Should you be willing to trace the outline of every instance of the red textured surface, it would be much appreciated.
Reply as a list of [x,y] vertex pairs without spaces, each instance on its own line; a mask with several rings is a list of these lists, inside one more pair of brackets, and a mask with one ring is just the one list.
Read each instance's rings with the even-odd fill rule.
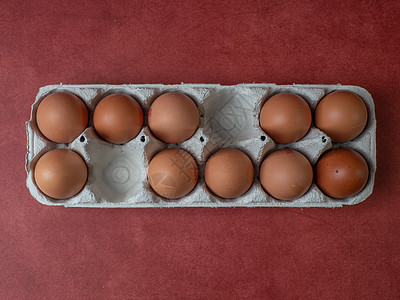
[[[281,299],[394,299],[400,297],[400,188],[398,181],[400,132],[398,123],[400,86],[400,2],[396,1],[269,1],[205,1],[4,1],[0,1],[0,84],[1,88],[0,233],[0,299],[128,299],[262,298]],[[25,121],[29,119],[30,109],[39,87],[55,83],[177,83],[181,82],[233,84],[243,82],[310,83],[336,83],[360,85],[371,93],[376,103],[378,163],[375,190],[372,196],[361,204],[337,209],[282,209],[278,208],[252,209],[78,209],[42,206],[32,198],[25,187],[24,157],[26,150]]]

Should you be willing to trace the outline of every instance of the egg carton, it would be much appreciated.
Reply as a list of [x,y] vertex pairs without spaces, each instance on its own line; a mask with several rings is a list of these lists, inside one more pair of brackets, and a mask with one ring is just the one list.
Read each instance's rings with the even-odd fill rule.
[[[50,85],[41,87],[32,108],[30,121],[26,122],[27,138],[27,152],[26,156],[27,186],[33,197],[42,204],[74,207],[241,207],[338,207],[360,203],[372,193],[376,168],[376,123],[373,98],[366,90],[358,86],[340,85],[311,85],[242,84],[227,86],[216,84],[182,84],[175,85],[143,84],[110,85],[106,84],[86,85]],[[313,166],[323,152],[335,147],[347,147],[359,151],[368,162],[370,172],[368,181],[364,189],[354,196],[339,200],[328,197],[313,183],[308,192],[299,198],[291,201],[277,200],[266,193],[261,186],[259,178],[259,167],[265,156],[272,151],[283,148],[294,149],[304,154]],[[297,94],[305,98],[313,113],[318,101],[330,92],[337,90],[350,91],[360,96],[364,101],[368,110],[368,120],[365,130],[356,139],[343,143],[333,143],[328,135],[312,125],[308,133],[299,141],[289,144],[276,144],[259,126],[259,114],[263,103],[274,94],[285,92]],[[34,180],[33,171],[37,161],[45,152],[58,148],[64,148],[74,150],[84,158],[88,167],[88,180],[82,191],[72,198],[61,200],[55,200],[41,193]],[[199,128],[191,138],[179,144],[166,144],[156,138],[148,128],[147,114],[152,101],[163,92],[181,92],[191,97],[198,105],[200,116]],[[39,102],[51,92],[72,92],[83,100],[89,110],[89,123],[85,131],[72,142],[67,144],[58,144],[50,141],[41,134],[36,123],[36,113]],[[192,192],[185,197],[175,200],[168,200],[157,195],[151,188],[147,179],[147,172],[150,160],[161,149],[179,147],[193,155],[199,167],[198,183]],[[227,146],[240,149],[250,157],[255,167],[255,179],[250,189],[243,195],[234,199],[222,199],[209,192],[203,178],[205,162],[212,153]],[[124,93],[132,96],[141,104],[144,114],[144,126],[138,135],[128,143],[121,145],[110,144],[99,137],[94,129],[92,116],[96,105],[103,97],[113,93]]]

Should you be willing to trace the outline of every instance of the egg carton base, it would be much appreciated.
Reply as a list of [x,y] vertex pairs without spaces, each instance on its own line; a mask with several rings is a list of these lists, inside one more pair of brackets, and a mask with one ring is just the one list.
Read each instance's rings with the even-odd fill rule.
[[[186,207],[322,207],[331,208],[357,204],[363,201],[372,193],[376,166],[376,121],[372,97],[365,89],[356,86],[334,85],[318,85],[306,84],[280,85],[264,83],[242,84],[227,86],[216,84],[182,84],[177,85],[143,84],[110,85],[106,84],[86,85],[49,85],[41,88],[32,107],[30,122],[26,122],[27,138],[27,153],[26,157],[27,187],[34,198],[39,202],[46,205],[73,207],[116,208]],[[332,199],[323,194],[314,184],[307,193],[298,199],[291,201],[280,201],[272,198],[264,192],[257,179],[248,192],[232,201],[223,200],[209,193],[205,187],[202,175],[205,161],[214,151],[224,147],[233,147],[243,150],[252,160],[257,167],[266,155],[275,149],[290,148],[300,151],[314,164],[325,151],[337,147],[350,147],[362,153],[370,166],[370,175],[366,187],[358,194],[343,200]],[[91,123],[87,129],[70,144],[55,144],[43,137],[36,125],[36,112],[38,104],[46,95],[56,91],[66,91],[76,94],[85,102],[91,116],[95,106],[105,95],[118,92],[130,94],[137,99],[146,114],[152,101],[161,93],[175,91],[187,94],[197,103],[201,117],[198,131],[188,140],[178,145],[168,145],[159,141],[152,135],[145,122],[143,129],[134,140],[122,146],[107,143],[98,137]],[[323,132],[314,127],[298,142],[287,145],[276,144],[259,128],[258,115],[265,100],[276,93],[285,92],[295,93],[303,97],[314,111],[319,99],[333,90],[346,90],[358,94],[368,107],[369,117],[366,129],[358,138],[346,143],[332,143],[329,137]],[[78,195],[66,200],[54,200],[42,194],[35,184],[33,173],[35,163],[42,154],[55,148],[66,148],[78,152],[87,162],[89,172],[88,183]],[[193,155],[199,166],[200,172],[199,183],[190,194],[177,201],[168,201],[156,195],[151,189],[147,181],[148,162],[155,153],[169,147],[180,147]],[[122,166],[129,166],[119,172],[130,174],[128,180],[116,181],[112,174]],[[256,177],[259,171],[256,167]],[[136,170],[134,174],[128,172]]]

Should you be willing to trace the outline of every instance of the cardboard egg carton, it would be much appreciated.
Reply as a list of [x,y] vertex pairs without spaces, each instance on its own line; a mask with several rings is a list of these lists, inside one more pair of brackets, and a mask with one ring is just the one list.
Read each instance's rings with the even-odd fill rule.
[[[27,137],[27,153],[26,157],[27,187],[34,198],[41,203],[47,205],[60,205],[68,207],[231,207],[338,207],[360,203],[372,193],[376,166],[376,123],[373,99],[365,89],[356,86],[332,85],[306,85],[242,84],[227,86],[216,84],[180,84],[176,85],[146,84],[111,85],[104,84],[92,85],[64,85],[60,84],[41,87],[31,110],[31,119],[26,123]],[[336,147],[347,147],[359,151],[368,162],[370,173],[368,181],[364,189],[356,195],[342,200],[333,199],[323,194],[314,183],[306,194],[299,198],[291,201],[281,201],[269,196],[263,189],[258,178],[260,164],[267,154],[277,149],[286,148],[294,149],[304,154],[313,166],[323,152]],[[259,127],[259,114],[263,103],[274,94],[285,92],[295,93],[305,98],[313,113],[318,101],[328,93],[335,90],[344,90],[353,92],[363,98],[368,110],[368,122],[362,134],[353,140],[345,143],[332,143],[330,137],[312,125],[307,135],[297,142],[285,145],[277,144]],[[48,151],[57,148],[67,148],[75,151],[83,157],[88,167],[88,181],[82,191],[72,198],[61,200],[55,200],[41,193],[36,184],[33,176],[35,164],[41,155]],[[200,116],[200,125],[195,134],[188,140],[179,144],[166,144],[154,137],[147,126],[147,114],[152,101],[161,94],[172,91],[181,92],[191,97],[198,105]],[[59,91],[67,91],[79,96],[87,106],[89,113],[89,124],[85,131],[72,142],[68,144],[58,144],[50,141],[43,136],[36,125],[36,111],[41,100],[48,94]],[[199,169],[198,183],[190,194],[177,200],[167,200],[157,195],[151,188],[147,179],[148,163],[157,152],[169,147],[179,147],[189,152],[196,159]],[[224,147],[233,147],[244,151],[251,159],[255,167],[255,180],[250,189],[243,195],[234,199],[224,199],[217,197],[208,191],[203,178],[205,162],[212,153]],[[144,125],[140,133],[131,141],[122,145],[111,144],[101,139],[94,130],[92,118],[95,106],[103,97],[113,93],[123,93],[133,96],[142,106],[144,114]]]

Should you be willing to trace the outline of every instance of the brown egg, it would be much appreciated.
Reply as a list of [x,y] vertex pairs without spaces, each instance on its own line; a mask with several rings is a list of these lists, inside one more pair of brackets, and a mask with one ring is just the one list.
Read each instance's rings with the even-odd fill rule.
[[151,105],[148,115],[149,126],[153,134],[162,141],[168,143],[180,143],[190,138],[194,134],[198,127],[199,123],[199,114],[198,109],[194,101],[189,97],[183,94],[175,92],[162,94]]
[[79,154],[71,150],[65,149],[56,149],[48,152],[41,156],[37,162],[35,167],[34,174],[35,181],[39,189],[48,196],[57,199],[65,199],[73,196],[80,192],[86,183],[87,179],[87,168],[86,164]]
[[162,151],[155,155],[153,159],[150,162],[148,172],[148,179],[151,186],[156,193],[168,199],[173,199],[180,198],[190,193],[196,185],[198,176],[198,170],[196,162],[192,156],[187,152],[181,149],[171,148]]
[[315,113],[315,126],[324,132],[335,142],[343,142],[351,140],[358,136],[364,129],[366,125],[368,117],[367,109],[364,102],[360,97],[353,93],[345,91],[337,91],[329,94],[322,99],[318,104]]
[[295,142],[305,136],[311,126],[312,116],[311,111],[306,101],[301,97],[295,94],[287,93],[281,93],[274,96],[267,100],[263,106],[260,115],[260,123],[261,127],[275,142],[285,144]]
[[316,183],[323,193],[333,198],[341,199],[352,196],[360,192],[366,184],[369,176],[369,170],[368,165],[364,158],[357,152],[351,149],[342,148],[338,148],[328,152],[321,157],[317,163],[315,171],[316,175]]
[[243,195],[252,185],[254,178],[254,167],[249,157],[240,150],[231,148],[225,148],[213,154],[207,161],[205,168],[205,181],[211,192],[220,197],[225,198],[234,198]]
[[49,95],[42,100],[39,105],[36,114],[36,121],[39,129],[44,136],[50,140],[57,143],[70,143],[84,131],[88,122],[88,112],[86,107],[80,98],[73,94],[64,92],[57,92]]
[[128,95],[122,94],[112,94],[102,99],[96,106],[93,117],[94,126],[97,133],[105,140],[111,143],[118,144],[127,143],[138,135],[143,125],[143,113],[141,107],[135,99]]
[[307,158],[302,154],[294,150],[287,149],[283,149],[274,152],[266,157],[266,158],[262,163],[260,170],[260,182],[268,194],[277,199],[284,200],[293,200],[305,194],[311,186],[313,178],[313,170]]

